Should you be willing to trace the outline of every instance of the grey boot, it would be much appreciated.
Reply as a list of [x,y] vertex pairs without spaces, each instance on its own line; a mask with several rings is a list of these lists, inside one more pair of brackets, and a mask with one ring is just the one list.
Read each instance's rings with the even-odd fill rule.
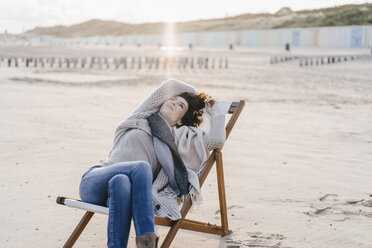
[[158,238],[155,233],[148,233],[146,234],[141,236],[137,236],[136,239],[136,247],[139,248],[157,248]]

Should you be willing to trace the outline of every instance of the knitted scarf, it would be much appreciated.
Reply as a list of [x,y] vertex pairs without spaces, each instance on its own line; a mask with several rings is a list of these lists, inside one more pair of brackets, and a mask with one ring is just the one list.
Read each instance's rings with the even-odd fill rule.
[[[174,138],[168,125],[162,117],[157,114],[152,114],[147,118],[151,131],[152,135],[157,138],[168,146],[172,154],[174,167],[174,178],[181,196],[189,194],[189,184],[187,170],[185,165],[177,149]],[[169,175],[168,174],[169,178],[173,178],[173,175]],[[165,171],[171,171],[167,170],[165,167]]]

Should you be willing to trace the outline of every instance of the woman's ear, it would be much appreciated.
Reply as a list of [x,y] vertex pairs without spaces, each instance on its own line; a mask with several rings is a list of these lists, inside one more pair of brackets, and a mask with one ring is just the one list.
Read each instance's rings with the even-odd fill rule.
[[179,126],[183,125],[182,124],[181,120],[177,122],[177,125]]

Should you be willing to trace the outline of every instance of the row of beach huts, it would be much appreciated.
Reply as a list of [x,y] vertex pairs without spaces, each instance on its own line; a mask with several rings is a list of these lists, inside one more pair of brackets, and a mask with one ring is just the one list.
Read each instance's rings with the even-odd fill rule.
[[0,43],[14,43],[37,44],[62,45],[90,45],[143,46],[155,46],[192,47],[228,47],[232,49],[235,47],[284,47],[286,43],[293,47],[305,47],[336,48],[372,48],[372,25],[364,25],[362,26],[315,27],[308,28],[272,29],[231,31],[209,32],[182,33],[174,34],[169,33],[161,34],[133,35],[111,36],[102,36],[71,38],[59,38],[48,36],[42,36],[26,33],[16,36],[11,36],[1,39]]

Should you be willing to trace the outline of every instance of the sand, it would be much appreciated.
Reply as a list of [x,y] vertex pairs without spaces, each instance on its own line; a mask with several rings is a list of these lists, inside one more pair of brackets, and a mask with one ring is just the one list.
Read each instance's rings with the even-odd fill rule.
[[[269,56],[282,53],[274,49],[250,49],[234,51],[200,50],[179,52],[195,56],[226,56],[230,58],[230,68],[226,69],[120,70],[104,70],[8,67],[2,62],[0,66],[0,194],[2,198],[0,209],[0,246],[6,248],[29,247],[61,247],[84,212],[55,204],[58,195],[78,198],[78,187],[82,173],[97,161],[106,157],[111,147],[114,130],[149,93],[166,78],[173,77],[187,82],[218,99],[236,101],[241,99],[246,101],[246,106],[223,150],[229,226],[233,233],[227,237],[204,236],[186,232],[178,233],[171,247],[292,247],[372,247],[372,58],[323,66],[301,67],[294,61],[270,65]],[[138,49],[66,47],[11,47],[0,47],[0,56],[16,55],[81,56],[148,55],[161,53],[155,49],[145,48]],[[219,224],[220,220],[215,170],[213,169],[203,188],[203,205],[188,217]],[[106,247],[106,216],[96,214],[77,242],[75,247]],[[364,50],[333,50],[326,53],[341,54],[369,53]],[[319,50],[303,49],[290,52],[299,55],[326,52]],[[130,238],[130,247],[134,247],[134,230]],[[163,238],[166,230],[160,228],[159,235]]]

